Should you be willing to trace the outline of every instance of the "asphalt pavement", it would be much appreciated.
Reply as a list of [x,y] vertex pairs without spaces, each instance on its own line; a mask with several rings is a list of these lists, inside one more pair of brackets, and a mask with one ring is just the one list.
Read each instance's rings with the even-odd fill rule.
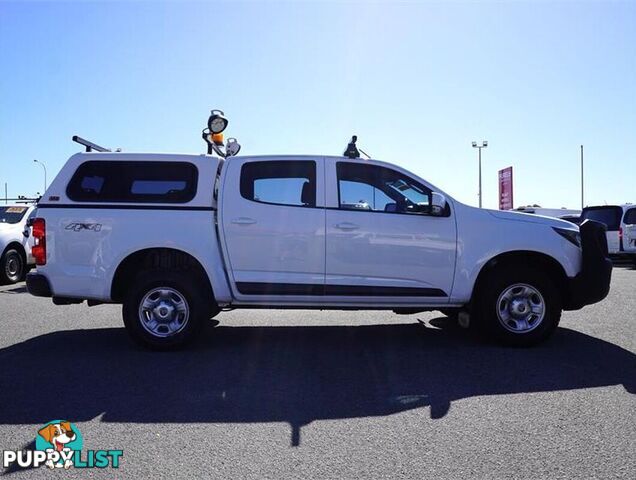
[[246,310],[221,313],[189,350],[156,354],[131,345],[122,326],[119,306],[53,306],[50,300],[29,296],[23,284],[0,288],[0,449],[31,449],[38,429],[49,420],[64,418],[76,424],[83,436],[85,449],[123,449],[121,468],[64,471],[12,468],[1,472],[7,479],[44,478],[53,474],[71,478],[308,478],[352,479],[356,478],[515,479],[636,478],[636,268],[620,267],[614,269],[611,292],[605,301],[576,312],[565,312],[559,330],[546,344],[530,349],[504,348],[479,341],[438,312],[401,316],[386,312],[329,312],[278,310]]

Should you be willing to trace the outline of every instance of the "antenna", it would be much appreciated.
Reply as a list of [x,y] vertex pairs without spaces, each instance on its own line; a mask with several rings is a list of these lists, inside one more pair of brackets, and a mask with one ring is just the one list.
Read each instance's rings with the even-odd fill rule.
[[352,159],[360,157],[360,153],[356,147],[357,137],[356,135],[353,135],[350,142],[347,146],[346,149],[343,154],[345,156]]
[[349,158],[359,158],[361,153],[369,159],[372,159],[366,152],[361,149],[358,149],[356,145],[357,140],[357,136],[353,135],[351,140],[346,149],[343,155]]

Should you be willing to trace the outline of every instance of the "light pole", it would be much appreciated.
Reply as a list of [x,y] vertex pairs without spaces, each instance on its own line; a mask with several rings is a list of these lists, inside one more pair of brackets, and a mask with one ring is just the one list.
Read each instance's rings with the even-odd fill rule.
[[581,145],[580,148],[580,152],[581,174],[581,211],[584,207],[584,162],[583,145]]
[[481,152],[482,148],[486,148],[488,145],[488,141],[484,141],[483,140],[482,145],[478,145],[477,142],[473,141],[472,143],[472,147],[478,149],[479,151],[478,157],[479,159],[479,208],[482,208],[482,175]]
[[45,164],[41,162],[36,159],[32,160],[36,163],[40,164],[43,167],[44,171],[44,191],[42,192],[45,192],[47,188],[47,173]]

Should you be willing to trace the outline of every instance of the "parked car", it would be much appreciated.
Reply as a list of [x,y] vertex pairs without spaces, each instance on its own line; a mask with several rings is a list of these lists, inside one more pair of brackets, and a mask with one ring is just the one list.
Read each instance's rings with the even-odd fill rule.
[[636,205],[630,204],[618,205],[591,206],[584,209],[581,215],[581,220],[590,219],[606,224],[607,230],[606,234],[607,236],[608,250],[610,255],[630,259],[636,264]]
[[226,308],[383,309],[405,314],[431,310],[459,313],[463,321],[507,345],[531,345],[546,339],[558,326],[562,310],[573,310],[602,300],[608,293],[612,267],[608,257],[603,224],[587,220],[579,227],[561,220],[506,211],[480,209],[464,205],[425,180],[396,165],[374,160],[318,156],[234,156],[108,153],[89,152],[72,155],[38,203],[38,216],[33,220],[34,254],[38,269],[27,276],[28,291],[36,296],[52,297],[54,303],[123,303],[123,321],[131,337],[143,345],[159,349],[175,348],[194,338],[204,322]]
[[558,218],[562,218],[565,216],[580,216],[582,210],[572,209],[568,209],[564,207],[558,208],[545,208],[538,205],[530,205],[526,206],[521,206],[514,209],[514,211],[525,213]]
[[0,252],[2,252],[0,258],[0,283],[7,284],[11,284],[23,280],[29,268],[35,265],[34,259],[31,254],[31,250],[28,239],[29,235],[29,231],[27,224],[29,217],[33,215],[35,209],[33,205],[27,204],[18,204],[0,206]]

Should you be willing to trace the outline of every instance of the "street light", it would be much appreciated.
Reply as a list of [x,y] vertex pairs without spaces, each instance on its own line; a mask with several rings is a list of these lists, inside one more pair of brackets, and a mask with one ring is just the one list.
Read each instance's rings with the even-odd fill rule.
[[580,151],[581,183],[581,211],[584,207],[584,158],[583,145],[581,145],[580,147]]
[[36,163],[40,164],[43,167],[44,171],[44,193],[47,189],[47,173],[45,164],[41,162],[36,159],[32,160]]
[[477,142],[473,141],[472,143],[472,147],[478,149],[479,151],[479,156],[478,154],[479,162],[479,208],[482,208],[482,177],[481,156],[481,152],[482,148],[486,148],[488,145],[488,141],[484,141],[483,140],[482,145],[478,145]]

